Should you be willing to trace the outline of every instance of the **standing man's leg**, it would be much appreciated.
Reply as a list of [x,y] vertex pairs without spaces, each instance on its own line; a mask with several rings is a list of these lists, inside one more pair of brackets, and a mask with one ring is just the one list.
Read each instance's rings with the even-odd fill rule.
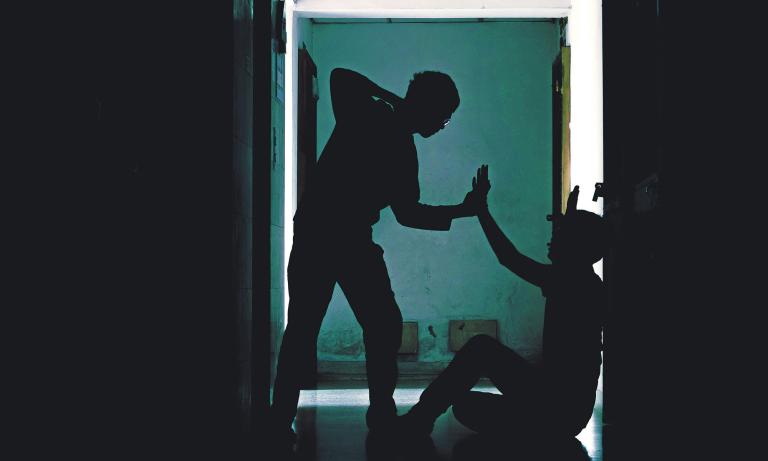
[[402,316],[391,286],[381,247],[369,241],[355,246],[349,253],[344,262],[344,269],[340,272],[339,283],[346,296],[363,331],[366,355],[366,367],[368,380],[370,405],[366,417],[369,429],[384,428],[394,422],[397,411],[393,396],[398,376],[397,355],[402,337]]
[[306,373],[313,362],[314,344],[316,344],[321,324],[331,298],[335,284],[335,274],[334,265],[322,248],[327,248],[329,244],[314,240],[306,241],[295,238],[288,266],[289,303],[287,325],[284,333],[278,358],[271,413],[273,430],[291,433],[291,426],[296,414],[300,390],[300,379]]

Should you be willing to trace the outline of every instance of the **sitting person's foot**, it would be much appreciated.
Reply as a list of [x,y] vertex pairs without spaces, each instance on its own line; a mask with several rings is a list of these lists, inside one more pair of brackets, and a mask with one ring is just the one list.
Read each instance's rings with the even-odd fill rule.
[[410,438],[429,437],[434,429],[434,419],[423,416],[412,410],[402,416],[398,416],[396,424],[398,433],[406,437]]
[[[436,449],[433,441],[426,430],[420,430],[416,432],[410,431],[402,425],[402,421],[405,416],[397,416],[394,423],[388,431],[370,430],[366,439],[366,459],[373,461],[391,461],[395,459],[402,461],[437,461]],[[408,421],[412,420],[409,416]]]
[[397,444],[399,448],[399,459],[403,461],[435,461],[439,460],[436,448],[433,439],[428,435],[416,437],[407,437],[400,439]]

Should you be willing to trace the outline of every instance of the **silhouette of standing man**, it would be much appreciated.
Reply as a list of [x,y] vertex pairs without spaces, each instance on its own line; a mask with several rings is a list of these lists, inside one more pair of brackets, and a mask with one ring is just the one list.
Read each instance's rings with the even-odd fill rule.
[[475,215],[467,200],[454,206],[431,206],[419,203],[418,161],[412,134],[430,137],[445,127],[459,104],[459,96],[454,83],[448,75],[431,71],[416,73],[411,81],[404,99],[380,87],[361,74],[337,67],[330,75],[330,90],[336,124],[294,217],[295,233],[288,268],[289,303],[287,324],[279,355],[271,411],[272,429],[278,439],[293,442],[296,438],[291,426],[296,413],[300,389],[300,378],[311,365],[319,331],[336,283],[340,285],[363,331],[370,402],[366,417],[369,431],[387,430],[396,419],[396,408],[393,398],[398,372],[396,360],[402,333],[402,317],[391,287],[382,248],[372,240],[372,225],[378,221],[380,210],[390,205],[399,224],[420,229],[448,230],[454,218]]

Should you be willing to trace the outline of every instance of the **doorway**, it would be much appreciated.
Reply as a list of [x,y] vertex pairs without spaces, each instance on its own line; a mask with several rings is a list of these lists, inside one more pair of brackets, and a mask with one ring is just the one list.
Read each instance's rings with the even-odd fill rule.
[[[403,22],[418,23],[455,22],[457,26],[470,22],[539,21],[543,22],[567,20],[569,27],[563,34],[566,45],[573,45],[572,87],[574,92],[572,111],[574,121],[579,114],[589,112],[588,116],[581,116],[578,123],[561,122],[561,126],[574,134],[571,140],[571,172],[562,177],[562,166],[551,173],[552,188],[547,191],[547,210],[556,207],[557,197],[567,196],[567,184],[579,184],[583,192],[580,207],[600,212],[602,201],[590,202],[593,184],[602,180],[601,121],[595,126],[583,121],[600,120],[601,99],[585,90],[585,82],[600,72],[599,68],[585,71],[586,66],[599,66],[599,61],[586,62],[583,51],[588,48],[600,55],[600,43],[586,39],[576,40],[574,33],[588,29],[590,22],[583,19],[589,12],[575,10],[568,2],[552,2],[557,7],[543,8],[520,8],[521,2],[512,2],[518,6],[498,9],[465,8],[461,10],[435,7],[431,2],[416,2],[409,10],[357,8],[350,2],[330,2],[312,1],[299,3],[287,9],[287,52],[285,62],[285,158],[284,261],[288,261],[292,232],[292,217],[303,190],[302,184],[310,156],[302,147],[304,135],[299,125],[303,123],[299,106],[303,104],[300,92],[302,52],[299,47],[306,50],[307,28],[342,20],[349,24],[371,23],[388,24]],[[326,119],[318,113],[315,150],[324,144],[323,133],[327,133]],[[559,193],[548,194],[554,190],[556,172],[560,177],[562,185]],[[317,80],[322,106],[323,78],[321,69]],[[354,349],[354,337],[345,343],[346,338],[337,338]],[[314,70],[325,65],[313,50],[313,54],[318,60]],[[414,246],[425,241],[416,235],[412,242]],[[553,146],[544,153],[549,161],[554,150]],[[407,75],[404,82],[389,82],[389,86],[407,84]],[[287,307],[288,293],[284,289],[284,306]],[[447,192],[457,198],[459,189]],[[550,59],[547,63],[548,72],[552,72]],[[492,50],[493,46],[490,42],[484,50]],[[352,323],[349,331],[356,326]]]

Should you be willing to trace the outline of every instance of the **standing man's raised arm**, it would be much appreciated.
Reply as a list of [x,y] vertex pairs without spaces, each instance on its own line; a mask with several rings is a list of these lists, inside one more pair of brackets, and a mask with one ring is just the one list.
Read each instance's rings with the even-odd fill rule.
[[402,98],[382,88],[360,73],[344,68],[334,68],[330,76],[330,90],[333,110],[337,123],[352,119],[359,116],[361,107],[372,98],[381,99],[395,107],[403,102]]

